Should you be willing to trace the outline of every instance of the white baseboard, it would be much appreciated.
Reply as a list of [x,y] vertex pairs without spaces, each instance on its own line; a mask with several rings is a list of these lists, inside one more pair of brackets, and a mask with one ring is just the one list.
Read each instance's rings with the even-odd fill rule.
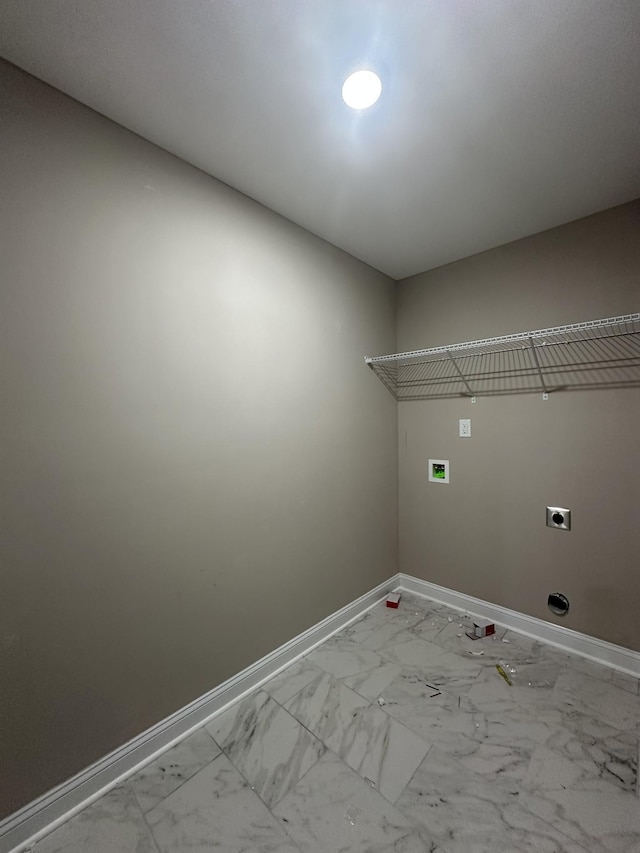
[[489,618],[497,624],[567,651],[640,678],[640,653],[604,641],[401,573],[391,578],[277,649],[243,671],[156,725],[72,778],[0,822],[0,853],[21,853],[39,839],[210,720],[216,715],[356,619],[394,590],[401,589],[471,614]]
[[446,605],[454,609],[468,612],[473,615],[489,618],[497,624],[564,650],[617,670],[640,678],[640,653],[552,623],[508,609],[503,607],[402,573],[398,575],[400,588]]
[[275,650],[243,671],[194,701],[70,779],[0,822],[0,853],[15,853],[26,850],[38,840],[201,726],[230,705],[272,677],[363,614],[398,586],[400,576],[396,575]]

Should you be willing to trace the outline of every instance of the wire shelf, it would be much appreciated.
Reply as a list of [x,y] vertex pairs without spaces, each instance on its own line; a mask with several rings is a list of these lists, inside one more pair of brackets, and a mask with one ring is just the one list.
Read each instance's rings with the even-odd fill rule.
[[540,392],[546,395],[551,392],[584,388],[640,387],[640,312],[616,317],[391,355],[365,358],[366,362],[398,401]]

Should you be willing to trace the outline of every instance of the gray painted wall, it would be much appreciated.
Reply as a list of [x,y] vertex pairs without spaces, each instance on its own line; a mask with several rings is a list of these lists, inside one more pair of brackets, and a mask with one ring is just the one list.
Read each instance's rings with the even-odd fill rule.
[[363,355],[396,349],[393,282],[251,201],[5,63],[0,63],[0,183],[2,194],[0,233],[1,457],[0,732],[0,815],[9,813],[397,572],[397,404],[363,363]]
[[[475,404],[463,399],[400,403],[399,410],[400,508],[400,569],[416,576],[640,651],[638,546],[640,389],[556,393],[543,403],[540,395],[479,398]],[[398,286],[398,347],[402,351],[629,313],[640,310],[640,205],[637,201],[400,282]],[[547,529],[544,509],[549,503],[572,509],[573,530],[569,533]],[[451,481],[448,486],[427,482],[427,460],[431,457],[451,460]],[[545,605],[548,592],[563,591],[571,601],[570,615],[560,620],[552,616]],[[472,418],[472,438],[458,438],[458,418]]]

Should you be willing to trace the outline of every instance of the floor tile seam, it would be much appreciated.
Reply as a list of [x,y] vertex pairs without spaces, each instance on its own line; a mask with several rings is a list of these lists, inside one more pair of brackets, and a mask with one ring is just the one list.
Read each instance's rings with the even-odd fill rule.
[[[171,797],[184,787],[184,785],[193,780],[201,773],[212,765],[216,761],[222,757],[229,758],[218,743],[214,740],[220,751],[215,757],[200,767],[196,772],[186,779],[185,779],[174,789],[150,808],[145,811],[140,803],[134,788],[131,782],[132,776],[125,780],[125,784],[130,786],[136,799],[136,802],[140,809],[147,823],[147,816],[157,808],[161,806]],[[149,823],[150,828],[153,829]]]
[[334,679],[339,682],[347,689],[354,693],[364,701],[368,703],[367,707],[376,704],[380,694],[372,699],[369,697],[365,696],[356,689],[356,688],[346,684],[346,679],[354,677],[355,674],[343,677]]
[[[597,837],[599,845],[598,850],[592,850],[584,845],[582,841],[578,841],[573,837],[556,825],[545,818],[540,817],[528,809],[527,812],[532,816],[550,826],[553,830],[573,844],[585,850],[585,853],[609,853]],[[539,790],[528,786],[523,782],[520,788],[520,793],[528,793],[538,797],[549,798],[549,789]],[[560,808],[564,817],[564,809],[561,804],[554,801],[554,804]],[[581,829],[579,825],[581,831],[587,832]]]
[[333,756],[342,762],[347,768],[348,766],[344,760],[322,742],[325,747],[325,751],[323,753],[313,765],[307,769],[303,775],[299,778],[294,786],[280,797],[272,806],[266,806],[274,818],[279,824],[282,822],[280,817],[274,813],[274,809],[281,804],[284,799],[294,793],[298,787],[311,771],[316,768],[317,764],[330,753]]
[[[224,755],[246,784],[248,788],[258,799],[263,806],[271,813],[273,808],[298,785],[299,781],[317,764],[326,753],[327,748],[323,741],[303,726],[300,724],[315,740],[320,742],[324,748],[324,750],[301,777],[296,782],[292,788],[281,795],[277,801],[270,806],[261,796],[243,771],[235,762],[229,753],[223,748],[221,754]],[[277,817],[273,815],[274,819]]]
[[[331,751],[323,739],[311,729],[301,720],[296,716],[282,703],[275,699],[273,699],[294,721],[308,732],[314,739],[319,741],[324,745],[326,750]],[[368,704],[360,710],[364,711],[373,705],[373,701],[361,695],[347,685],[342,683],[342,680],[337,678],[330,673],[323,670],[321,674],[327,677],[354,693]],[[297,696],[307,685],[306,685],[286,700],[287,703]]]
[[[327,751],[333,751],[321,736],[316,733],[303,722],[296,717],[289,711],[285,708],[287,711],[299,725],[308,731],[314,738],[322,743]],[[361,697],[360,694],[356,694],[368,704],[359,709],[354,713],[362,712],[366,711],[373,707],[373,703],[365,697]],[[345,727],[345,732],[350,727],[355,716],[354,714],[349,722]],[[341,683],[339,679],[334,678],[330,673],[327,673],[328,676],[338,683]],[[351,689],[344,685],[343,686],[347,689]]]
[[[615,734],[610,736],[615,736],[619,734],[627,735],[636,741],[640,751],[640,735],[633,731],[621,730],[612,725],[607,721],[599,717],[598,722],[615,730]],[[554,727],[559,731],[555,733],[567,733],[574,738],[582,741],[581,735],[575,730],[570,728],[566,725],[566,721],[562,721]],[[587,738],[592,740],[597,743],[605,740],[611,735],[606,735],[602,737],[597,737],[593,735],[587,735]]]
[[[329,676],[342,683],[345,688],[355,693],[364,700],[368,705],[359,710],[363,712],[370,709],[377,709],[385,713],[387,717],[413,734],[418,734],[414,732],[406,725],[388,713],[386,702],[382,706],[378,701],[385,691],[384,687],[374,699],[372,699],[360,693],[354,688],[344,684],[344,679],[352,677],[353,676],[346,676],[340,680],[330,675]],[[402,671],[394,680],[394,681],[402,676]]]
[[[540,817],[524,806],[526,812],[536,820],[540,821],[550,828],[552,832],[566,840],[574,846],[576,846],[587,853],[608,853],[600,843],[598,850],[592,850],[584,845],[581,841],[577,841],[574,837],[565,832],[555,824],[545,818]],[[529,830],[509,825],[509,830],[519,830],[528,835]],[[541,834],[536,831],[536,835]],[[520,799],[518,799],[518,804],[520,803]],[[533,791],[531,793],[537,793]]]
[[[347,684],[345,680],[353,678],[364,673],[360,671],[343,676],[338,678],[330,673],[326,673],[341,683],[346,688],[355,693],[371,705],[378,705],[378,700],[385,689],[384,687],[376,696],[372,698],[361,693],[357,688]],[[400,666],[397,664],[393,664],[393,661],[382,660],[381,665],[390,663],[396,666]],[[373,650],[367,649],[368,651],[372,651],[377,654],[380,654],[380,650]],[[396,678],[400,676],[400,672]]]
[[[298,663],[305,660],[307,667],[317,670],[317,675],[314,675],[310,681],[300,687],[283,701],[280,700],[266,690],[266,684],[261,687],[255,689],[261,689],[276,703],[286,710],[285,703],[290,701],[306,688],[319,675],[326,674],[324,670],[316,664],[307,662],[306,658],[302,658]],[[282,677],[286,673],[286,669],[279,674],[278,678]],[[247,695],[254,695],[252,693]]]
[[[522,787],[526,792],[541,794],[556,791],[560,793],[560,789],[555,789],[542,786],[537,786],[523,779],[522,782]],[[603,780],[612,787],[606,793],[611,793],[618,794],[622,797],[630,802],[636,799],[636,792],[631,790],[626,790],[607,782],[607,780]],[[572,786],[562,786],[562,792],[566,791],[571,792],[580,793],[581,788]],[[546,742],[538,744],[538,747],[548,748]],[[636,787],[638,784],[638,774],[636,780]],[[570,757],[568,760],[574,763]],[[573,734],[571,731],[569,734]]]
[[[490,722],[492,718],[503,717],[505,715],[498,711],[484,711],[474,706],[470,708],[462,708],[460,705],[458,708],[448,709],[443,707],[443,713],[445,716],[458,714],[471,715],[476,718],[480,717],[484,722]],[[437,748],[440,745],[438,741],[429,741],[420,730],[419,732],[407,722],[394,716],[391,712],[387,710],[387,714],[390,718],[426,743],[430,744],[430,748],[434,746]],[[551,738],[559,732],[562,726],[552,726],[550,732],[543,741],[532,740],[531,754],[539,746],[545,746]],[[473,733],[463,736],[480,746],[484,744],[490,746],[496,746],[500,745],[484,738],[475,738]],[[575,736],[571,730],[565,729],[570,734]]]
[[[99,802],[110,793],[121,787],[126,786],[128,781],[126,779],[105,792],[100,794],[97,798],[85,804],[77,811],[66,814],[60,822],[45,826],[35,841],[29,840],[24,844],[20,844],[17,849],[22,853],[38,853],[38,849],[42,842],[58,831],[66,827],[76,818],[82,815],[94,805]],[[138,806],[137,798],[134,805]]]
[[[190,733],[187,737],[172,746],[159,756],[149,762],[125,780],[131,789],[138,805],[144,815],[145,815],[163,802],[170,796],[177,791],[187,782],[207,767],[220,756],[223,752],[222,748],[211,734],[206,728],[206,723]],[[158,761],[169,754],[171,750],[183,744],[193,735],[201,731],[205,732],[219,751],[217,755],[208,760],[189,776],[185,778],[168,794],[148,809],[144,809],[133,784],[133,779],[147,767]]]
[[[228,754],[221,748],[221,752],[213,760],[209,762],[203,767],[187,781],[191,781],[197,775],[207,767],[208,767],[215,761],[223,757],[225,757],[240,776],[246,784],[247,788],[267,810],[275,821],[277,822],[278,826],[282,826],[282,822],[272,812],[272,808],[266,803],[264,801],[241,770],[236,765]],[[165,853],[155,835],[153,826],[147,821],[147,815],[154,809],[159,806],[175,793],[178,789],[174,791],[146,813],[142,812],[143,819],[151,834],[153,841],[158,853]],[[282,828],[290,842],[292,847],[300,853],[302,853],[301,849],[290,837],[284,826]]]
[[[398,679],[407,674],[414,674],[425,679],[425,686],[430,687],[442,694],[446,694],[450,692],[446,689],[446,683],[441,686],[429,684],[426,680],[428,677],[428,672],[426,668],[422,668],[414,665],[410,666],[405,666],[396,663],[396,665],[401,667],[401,671],[391,683],[392,684]],[[451,696],[458,695],[466,697],[468,693],[475,685],[477,681],[484,672],[492,667],[485,667],[481,666],[476,674],[472,676],[468,676],[472,682],[468,689],[462,692],[458,691],[454,694],[450,693]],[[384,691],[384,688],[373,701],[377,703],[377,700]],[[389,663],[395,663],[392,659]]]
[[[551,828],[555,831],[561,832],[562,831],[558,830],[551,824]],[[570,840],[573,841],[573,839],[572,839],[564,833],[560,833],[566,837]],[[396,806],[397,800],[393,802],[390,804]],[[398,795],[398,799],[401,797],[402,793],[402,792]],[[410,820],[410,819],[406,814],[405,817]],[[396,720],[396,722],[400,723],[402,726],[403,724]],[[403,792],[406,788],[406,784],[405,786],[403,789]],[[358,772],[358,776],[359,775],[361,779],[362,777]],[[331,673],[326,673],[330,676],[331,676]],[[364,697],[362,698],[368,699],[368,697]],[[345,763],[343,759],[339,759]],[[412,780],[409,780],[408,785],[410,782]],[[389,802],[392,802],[388,800],[386,800]],[[340,680],[342,679],[338,679],[336,680]],[[381,794],[381,796],[385,796],[383,795]],[[419,826],[418,828],[418,832],[419,830]],[[412,730],[410,729],[409,729],[410,731]],[[353,691],[356,692],[358,691]],[[390,716],[392,715],[387,715]],[[428,756],[428,751],[427,754]],[[426,754],[425,757],[426,759]],[[370,704],[372,704],[371,702]],[[408,728],[407,726],[406,728]],[[416,732],[415,734],[417,734]]]
[[[369,708],[373,708],[383,712],[390,722],[392,722],[409,734],[414,736],[426,744],[428,748],[427,753],[434,744],[426,740],[422,734],[414,731],[402,721],[397,719],[390,714],[385,712],[385,707],[378,706],[377,702],[369,706]],[[362,709],[363,711],[369,709]]]
[[[429,756],[435,746],[437,749],[437,744],[431,744],[422,760],[411,776],[404,785],[402,790],[398,795],[396,799],[392,804],[404,817],[414,823],[414,818],[405,812],[398,804],[404,793],[411,784],[422,766]],[[414,824],[419,830],[421,826],[420,824]],[[424,832],[424,827],[422,827],[422,828]]]
[[248,788],[258,799],[262,805],[269,809],[269,806],[264,801],[240,767],[239,768],[224,748],[222,753],[232,766],[245,782]]
[[[330,670],[323,667],[319,664],[314,664],[320,671],[321,675],[327,675],[336,681],[343,683],[344,679],[348,678],[352,678],[359,675],[372,670],[358,670],[342,676],[337,676],[332,672]],[[357,692],[354,688],[347,686],[349,685],[344,684],[345,687],[353,692]],[[368,701],[372,701],[367,698],[369,697],[364,697]],[[301,690],[305,688],[303,687]]]
[[[553,823],[537,815],[524,805],[523,809],[532,817],[550,827],[551,831],[556,833],[582,849],[587,853],[596,853],[596,851],[589,851],[581,842],[577,842],[574,838],[566,833]],[[509,784],[517,787],[517,800],[514,800],[514,805],[522,803],[521,796],[524,793],[529,793],[535,796],[540,796],[542,792],[533,788],[529,788],[520,780],[503,777],[504,779],[508,778]],[[403,789],[403,791],[398,797],[395,806],[407,819],[412,820],[412,818],[398,803],[404,792],[411,783],[420,769],[424,761],[426,761],[431,751],[431,748],[421,763]],[[469,771],[460,763],[460,771],[477,777],[480,782],[482,775],[474,771]],[[516,826],[507,825],[509,830],[517,830],[525,833],[529,830]],[[603,853],[600,849],[597,853]],[[433,744],[436,748],[438,744]],[[437,839],[433,839],[437,843]]]
[[[526,777],[519,781],[522,783],[522,790],[526,793],[549,798],[555,801],[554,792],[560,794],[569,793],[573,793],[577,794],[589,792],[593,793],[596,789],[582,788],[570,785],[559,788],[550,788],[543,784],[538,785],[527,781]],[[638,795],[636,791],[626,790],[615,785],[607,780],[603,780],[606,787],[603,791],[597,792],[612,795],[619,795],[631,802],[637,800]]]
[[[351,765],[338,753],[328,747],[326,748],[334,754],[347,766],[360,777],[363,782],[371,787],[376,791],[389,803],[394,806],[404,790],[409,780],[405,784],[395,800],[389,799],[381,790],[378,785],[374,783],[362,774],[359,769],[355,768]],[[426,745],[427,749],[419,766],[420,766],[427,756],[434,744],[428,741],[419,733],[412,730],[401,721],[396,719],[390,715],[386,714],[388,720],[401,728],[411,735],[417,738]],[[417,767],[411,777],[415,775]],[[384,711],[384,707],[378,709]],[[374,707],[371,704],[369,708]],[[369,709],[362,709],[363,711]]]
[[[433,639],[434,640],[442,634],[442,632],[450,625],[455,623],[447,621],[447,622],[442,625],[435,633]],[[427,621],[428,617],[416,626],[413,626],[417,633],[419,633],[417,629],[423,624],[423,622]],[[457,627],[464,628],[464,627],[460,622]],[[436,627],[432,623],[432,627]]]
[[[164,853],[164,851],[161,847],[159,842],[156,837],[152,827],[149,823],[147,819],[147,813],[144,812],[141,806],[139,806],[140,810],[144,823],[147,828],[157,853]],[[167,799],[165,797],[161,802],[155,805],[159,805]],[[136,802],[139,804],[134,790],[133,792],[134,796],[136,796]],[[127,779],[127,784],[129,783]],[[150,808],[149,812],[152,810]]]
[[483,648],[479,646],[478,651],[484,654],[474,654],[469,651],[462,651],[450,648],[444,645],[440,645],[437,641],[437,636],[431,640],[427,641],[437,645],[444,653],[453,655],[463,661],[474,664],[477,666],[491,666],[487,663],[483,663],[484,655],[487,651],[487,647]]
[[[557,832],[567,839],[573,843],[576,843],[573,838],[555,827],[553,823],[549,823],[549,825],[554,832]],[[632,736],[637,736],[636,732],[632,730],[619,729],[617,726],[611,726],[619,731],[626,731]],[[566,661],[568,662],[562,662],[561,666],[564,668],[565,667],[569,667],[571,666],[571,662]],[[584,674],[588,676],[586,677],[591,677],[598,678],[598,676],[594,674],[588,674],[590,675]],[[530,662],[534,664],[537,663],[544,663],[544,661],[532,661]],[[384,652],[384,649],[377,649],[374,651],[383,652]],[[623,793],[627,793],[631,796],[633,796],[634,795],[630,792],[620,792]],[[634,695],[635,694],[631,691],[625,691],[630,693],[630,695]],[[402,792],[398,795],[398,799],[402,796]],[[475,680],[474,681],[478,678],[481,673],[478,673]],[[392,718],[393,718],[390,713],[389,715],[387,710],[387,712],[388,716]],[[404,724],[397,720],[395,721],[398,722],[402,725]],[[607,683],[604,679],[597,679],[603,681]],[[396,805],[397,799],[396,802],[392,803],[392,805]],[[407,785],[410,784],[411,780],[407,783]],[[403,787],[403,791],[406,790],[406,785],[404,789]],[[451,650],[447,649],[445,650],[449,651]],[[369,698],[367,697],[362,697],[365,698]],[[456,652],[452,653],[456,654]],[[463,657],[461,656],[459,655],[459,657]],[[381,693],[383,692],[385,691],[381,691]],[[381,710],[385,710],[384,708]],[[427,755],[429,754],[427,751]],[[410,630],[412,629],[407,629]],[[353,691],[356,692],[358,691]],[[405,727],[408,728],[410,727]],[[414,733],[417,734],[419,733]],[[577,845],[580,846],[582,845]]]
[[411,775],[394,801],[387,800],[406,817],[411,820],[397,805],[398,802],[407,788],[418,772],[423,763],[426,761],[435,744],[428,744],[427,751],[420,762]]
[[399,726],[407,732],[415,737],[417,737],[422,741],[428,745],[430,749],[433,744],[426,740],[422,734],[413,730],[404,722],[396,718],[388,711],[386,702],[384,705],[380,705],[376,698],[367,707],[362,709],[363,712],[371,708],[377,709],[385,714],[390,721]]
[[[284,708],[285,712],[286,711],[294,718],[292,719],[296,719],[296,721],[306,729],[307,727],[302,723],[287,710],[289,709]],[[370,701],[368,697],[362,697],[364,700],[368,702],[367,708],[373,705],[373,703],[374,702]],[[325,671],[324,670],[329,677],[333,678],[337,681],[341,681],[341,679],[335,679],[335,676],[332,676],[332,674]],[[412,730],[407,728],[409,727],[404,726],[404,724],[397,720],[394,721],[401,725],[402,725],[410,731]],[[317,738],[317,737],[314,733],[309,730],[308,729],[306,730],[310,731],[310,734]],[[277,700],[273,699],[281,706],[279,707],[284,707],[281,703],[277,702]],[[425,754],[425,759],[429,752],[431,748],[432,747],[429,747],[429,749],[426,755]],[[342,762],[346,764],[343,759],[338,756]],[[358,772],[358,774],[362,780],[362,778],[363,778]],[[392,719],[393,719],[389,713],[388,716]],[[302,690],[305,688],[303,687],[299,689]],[[399,793],[398,798],[402,795],[400,794]],[[395,805],[395,801],[394,803],[390,803],[393,805]],[[312,766],[315,766],[316,761]],[[384,708],[381,708],[381,710],[384,710]],[[353,692],[357,692],[356,693],[358,692],[354,690]],[[294,696],[298,694],[293,694]],[[414,732],[412,732],[415,734],[418,734]],[[351,689],[353,688],[349,688],[347,689]],[[362,694],[358,694],[359,696]],[[292,698],[294,697],[290,697],[288,698]],[[311,769],[313,768],[309,768],[309,770]],[[304,775],[306,776],[306,772]],[[366,780],[364,783],[366,784]],[[381,796],[385,796],[383,795],[381,794]],[[416,735],[419,736],[420,738],[420,735]],[[390,802],[389,800],[386,801]],[[230,757],[229,760],[231,760]],[[380,793],[379,790],[378,793]],[[267,808],[269,808],[268,805]],[[353,771],[356,772],[358,771]],[[300,777],[303,778],[305,777]],[[298,784],[297,782],[296,785]],[[406,784],[405,787],[406,789]],[[275,803],[274,806],[276,805]],[[346,684],[345,686],[347,686]],[[298,692],[300,692],[299,690]],[[272,696],[271,698],[273,698]],[[237,767],[236,769],[238,769]],[[352,767],[351,769],[353,769]],[[238,772],[240,772],[239,770]],[[307,772],[309,772],[308,770]],[[300,781],[299,779],[298,781]],[[409,784],[408,782],[407,784]],[[375,700],[374,701],[375,703]],[[326,745],[325,746],[326,748]],[[244,779],[244,776],[243,777]],[[294,787],[295,789],[295,786]],[[403,789],[404,791],[404,788]]]
[[[436,655],[436,661],[442,656],[448,654],[456,654],[447,649],[437,645],[416,635],[415,638],[427,644],[435,646],[440,654]],[[382,649],[378,651],[379,655],[384,658],[386,662],[395,663],[402,666],[402,664],[398,664],[396,659],[392,658],[393,652],[392,650],[387,651]]]
[[[316,739],[322,743],[325,748],[323,755],[328,752],[335,756],[344,764],[357,774],[365,784],[369,784],[366,777],[361,774],[360,771],[354,768],[338,753],[330,747],[327,744],[324,739],[318,735],[290,712],[288,709],[281,705],[286,712]],[[402,721],[396,719],[389,714],[386,714],[387,718],[395,724],[399,726],[408,733],[418,738],[427,745],[427,751],[424,757],[425,759],[433,744],[426,740],[421,734],[414,731],[403,723]],[[362,697],[368,704],[359,710],[363,713],[371,709],[376,709],[376,708],[384,713],[384,707],[379,706],[377,702],[368,700],[367,697]],[[390,800],[382,793],[377,785],[371,786],[388,802],[394,806],[394,802]],[[337,683],[341,683],[339,679],[336,678],[329,673],[325,674]],[[292,789],[293,791],[298,784],[307,774],[311,768],[310,767]],[[321,755],[313,765],[314,767],[322,757]],[[345,685],[344,685],[347,689],[351,689]],[[353,725],[350,721],[349,726]],[[285,796],[283,795],[278,802]]]
[[264,802],[257,792],[252,789],[252,791],[258,798],[268,811],[270,815],[277,825],[282,829],[293,848],[300,853],[304,853],[302,849],[293,838],[290,834],[287,827],[287,822],[282,820],[279,816],[274,813],[274,809],[288,796],[293,792],[307,775],[315,768],[317,764],[326,754],[326,750],[305,772],[297,781],[295,785],[290,790],[285,792],[277,801],[270,805]]
[[621,726],[611,719],[599,714],[597,716],[591,712],[586,712],[579,707],[571,703],[567,702],[562,704],[558,703],[561,710],[568,707],[574,709],[577,713],[596,718],[598,721],[615,729],[620,733],[627,734],[640,740],[640,724],[636,723],[631,727]]
[[[129,787],[137,805],[144,817],[145,812],[139,799],[135,789],[132,783],[133,775],[125,780],[124,784]],[[151,809],[147,810],[150,811]]]
[[[247,783],[251,789],[265,806],[270,811],[286,796],[297,787],[299,783],[322,758],[330,750],[325,741],[300,720],[288,709],[280,702],[273,697],[267,694],[272,701],[296,724],[302,729],[316,742],[320,743],[323,747],[323,751],[289,791],[283,793],[281,797],[275,802],[271,806],[263,800],[256,790],[252,786],[250,781],[236,764],[230,754],[222,747],[220,747],[223,753],[238,772]],[[286,701],[290,701],[297,693],[291,697]],[[253,693],[244,698],[250,698]],[[305,688],[302,686],[299,692]]]
[[137,796],[130,783],[131,776],[122,780],[116,785],[100,795],[97,799],[92,800],[82,807],[79,811],[71,813],[63,820],[59,823],[52,825],[29,846],[24,848],[25,853],[38,853],[38,847],[43,841],[62,829],[66,827],[77,818],[84,814],[110,794],[120,789],[126,789],[131,797],[133,806],[137,811],[142,819],[145,826],[148,829],[154,844],[159,853],[164,853],[158,847],[157,843],[146,820],[145,814],[140,804]]
[[[200,767],[198,769],[193,775],[181,781],[177,788],[160,801],[157,805],[159,805],[165,801],[169,797],[174,793],[180,789],[186,782],[192,779],[199,773],[207,767],[221,755],[225,755],[234,767],[240,774],[245,781],[247,781],[244,776],[239,769],[231,759],[229,755],[221,748],[215,739],[211,735],[207,730],[208,737],[209,735],[218,748],[220,748],[220,753],[213,758],[206,762]],[[638,733],[633,729],[624,728],[620,728],[614,723],[610,721],[603,718],[602,716],[598,715],[597,719],[605,722],[613,728],[620,732],[627,733],[634,737],[638,738]],[[320,740],[324,745],[324,741],[312,732],[300,721],[291,713],[288,709],[284,708],[284,705],[271,697],[280,707],[281,707],[300,725],[308,731],[316,740]],[[136,806],[140,811],[144,819],[146,825],[149,826],[146,818],[146,814],[142,809],[142,807],[138,799],[137,794],[133,791]],[[580,673],[587,678],[592,678],[605,684],[611,684],[605,680],[600,678],[597,674],[587,673]],[[370,700],[369,697],[362,697],[363,700],[368,703],[368,706],[377,705],[376,700]],[[338,679],[330,673],[327,672],[321,669],[318,671],[323,672],[331,678],[337,681],[341,681],[343,679]],[[400,725],[402,725],[410,731],[413,731],[400,720],[396,720],[394,721]],[[310,770],[316,765],[317,761],[319,761],[322,756],[320,756],[314,764],[305,773],[301,779],[305,777]],[[571,668],[571,662],[567,662],[560,665],[564,668]],[[153,830],[149,827],[153,837],[154,843],[157,848],[158,844],[153,834]],[[249,695],[253,695],[258,692],[262,688],[258,687]],[[254,792],[259,798],[262,803],[269,809],[269,805],[268,807],[255,791]],[[396,719],[386,712],[384,707],[381,707],[381,710],[385,711],[391,719]],[[419,737],[423,737],[419,733],[415,732],[411,732]],[[624,691],[628,693],[633,696],[636,695],[631,691]],[[455,652],[450,651],[452,650],[445,649],[445,651],[448,651],[453,654],[458,654]],[[202,725],[200,728],[206,731],[206,726]],[[352,690],[357,693],[357,691],[345,685],[348,689]],[[375,788],[381,796],[385,796],[376,788]],[[426,757],[431,749],[431,745],[425,756]],[[296,849],[298,849],[294,842],[292,841],[292,845],[296,846]],[[305,689],[302,687],[297,693]],[[479,677],[480,673],[476,676],[476,680]],[[325,753],[328,748],[327,748],[325,743]],[[129,779],[124,781],[128,783]],[[403,792],[406,788],[406,784],[404,789],[403,787]],[[398,798],[402,795],[399,793]],[[343,759],[339,759],[345,763]],[[360,778],[363,778],[359,773]],[[395,805],[395,802],[390,804]],[[390,803],[392,801],[386,800]],[[412,629],[406,629],[409,631]],[[610,686],[616,686],[615,684]],[[624,689],[623,687],[618,689]],[[279,802],[283,798],[280,798]],[[251,788],[250,782],[249,787]],[[362,694],[357,694],[360,696]],[[294,696],[298,694],[296,693]],[[323,751],[323,755],[325,754]],[[296,785],[298,784],[296,781]],[[274,804],[274,806],[278,804]],[[380,691],[383,692],[385,691]],[[271,694],[266,694],[269,695]],[[294,697],[289,697],[292,698]],[[356,772],[358,771],[353,771]],[[285,796],[287,795],[282,795]],[[566,836],[569,837],[571,836]]]
[[[327,676],[335,682],[341,685],[346,689],[354,693],[367,704],[358,710],[363,713],[368,710],[378,708],[379,710],[384,712],[384,707],[379,705],[377,701],[378,696],[373,700],[368,697],[364,696],[355,689],[344,683],[344,679],[352,677],[352,675],[341,678],[337,678],[330,673],[326,671],[322,673]],[[328,751],[332,751],[323,740],[315,733],[303,722],[293,715],[292,712],[283,705],[280,706],[304,728],[312,734],[315,738],[320,740],[324,744]],[[387,714],[391,720],[394,718]],[[291,700],[288,698],[287,702]],[[295,697],[292,696],[291,699]]]
[[[408,677],[412,675],[421,679],[426,687],[436,691],[435,695],[428,698],[436,698],[437,694],[447,697],[454,699],[456,695],[462,697],[466,697],[466,693],[455,693],[448,691],[444,685],[442,689],[436,685],[431,685],[426,679],[424,671],[415,667],[406,666],[401,668],[401,672],[396,677],[387,687],[391,687],[398,679]],[[384,711],[387,706],[385,702],[385,706],[379,706]],[[372,700],[377,703],[379,696]],[[387,709],[386,713],[389,713]],[[388,716],[394,716],[390,714]]]
[[[281,705],[280,706],[297,725],[306,732],[308,733],[313,740],[319,742],[324,748],[324,750],[313,765],[314,767],[318,760],[319,761],[329,748],[323,739],[314,732],[304,723],[300,720],[287,709]],[[307,771],[302,775],[306,775]]]
[[[407,815],[395,805],[409,783],[409,780],[398,795],[395,801],[390,800],[380,789],[375,783],[373,784],[357,770],[347,763],[345,759],[332,749],[327,746],[325,756],[329,754],[351,772],[357,775],[361,783],[374,791],[393,808],[397,809],[404,818],[410,822],[411,826],[406,828],[424,834],[424,828],[421,829],[420,825],[415,823],[414,819]],[[313,768],[309,768],[292,789],[273,806],[274,809],[289,794],[293,793],[297,787]],[[423,759],[425,760],[431,748],[430,745]],[[412,780],[422,762],[411,776]],[[273,816],[278,820],[277,815]]]
[[[567,661],[559,664],[561,671],[560,675],[573,668],[576,673],[585,677],[590,678],[625,692],[632,696],[636,697],[640,695],[640,679],[635,679],[637,683],[636,687],[636,691],[631,691],[622,686],[618,685],[611,677],[607,678],[603,677],[596,673],[590,672],[585,672],[580,669],[580,662],[575,669],[575,661]],[[612,672],[607,667],[601,666],[609,674]],[[553,660],[547,663],[555,663]],[[541,663],[545,663],[543,660]]]

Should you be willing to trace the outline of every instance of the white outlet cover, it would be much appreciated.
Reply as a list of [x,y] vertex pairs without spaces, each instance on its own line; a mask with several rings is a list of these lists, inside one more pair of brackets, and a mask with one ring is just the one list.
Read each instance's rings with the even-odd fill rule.
[[471,437],[471,419],[459,419],[459,437]]

